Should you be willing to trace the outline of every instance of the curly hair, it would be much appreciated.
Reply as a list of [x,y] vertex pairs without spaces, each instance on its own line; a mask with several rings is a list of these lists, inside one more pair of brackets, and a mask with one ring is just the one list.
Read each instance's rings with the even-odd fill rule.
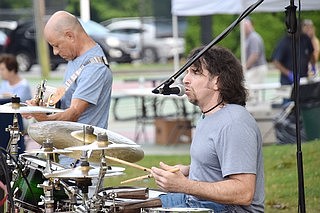
[[[247,90],[244,86],[244,78],[242,66],[238,59],[227,49],[222,47],[214,46],[206,51],[200,58],[193,63],[193,67],[194,66],[202,72],[204,67],[206,69],[210,72],[210,79],[218,75],[218,84],[220,95],[221,101],[231,104],[236,104],[244,106],[246,105],[247,96],[248,94]],[[193,50],[190,54],[188,58],[193,58],[200,52],[205,48],[202,46]]]

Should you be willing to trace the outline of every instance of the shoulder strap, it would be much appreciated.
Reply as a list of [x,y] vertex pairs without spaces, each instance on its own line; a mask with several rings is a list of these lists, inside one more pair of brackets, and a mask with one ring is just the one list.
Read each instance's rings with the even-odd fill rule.
[[65,91],[67,91],[71,85],[78,77],[81,73],[85,66],[92,63],[102,63],[109,67],[108,61],[107,61],[106,57],[92,57],[83,64],[81,65],[79,69],[76,70],[73,74],[65,83]]

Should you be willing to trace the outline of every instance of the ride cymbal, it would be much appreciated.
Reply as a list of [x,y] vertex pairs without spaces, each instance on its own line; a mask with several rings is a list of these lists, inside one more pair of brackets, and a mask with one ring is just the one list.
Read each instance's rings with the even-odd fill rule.
[[[61,121],[45,121],[34,123],[29,125],[28,129],[28,133],[31,138],[41,145],[44,141],[49,140],[53,142],[53,146],[58,149],[64,149],[70,147],[88,145],[92,143],[97,140],[97,134],[107,134],[108,138],[108,145],[119,144],[119,147],[105,150],[105,155],[121,159],[125,161],[132,162],[136,162],[144,158],[144,153],[141,147],[131,140],[117,133],[97,127],[93,127],[93,133],[90,132],[86,134],[85,141],[84,140],[84,132],[89,125],[84,124],[75,122]],[[88,160],[90,162],[100,162],[101,158],[101,150],[93,150]],[[74,151],[72,153],[68,153],[64,154],[73,158],[79,159],[81,155],[81,151]]]

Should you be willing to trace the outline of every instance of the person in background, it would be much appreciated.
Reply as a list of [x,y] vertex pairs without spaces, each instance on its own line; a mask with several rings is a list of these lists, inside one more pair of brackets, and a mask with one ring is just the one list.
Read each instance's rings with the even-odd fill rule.
[[[1,79],[0,90],[0,94],[1,104],[7,103],[11,101],[11,97],[15,96],[20,97],[20,101],[24,102],[27,100],[32,98],[30,86],[27,80],[21,77],[18,72],[18,63],[15,56],[11,54],[6,54],[4,53],[0,55],[0,73]],[[6,131],[6,128],[13,125],[13,120],[14,114],[10,113],[6,113],[0,112],[0,148],[7,150],[10,137],[10,132]],[[7,189],[5,185],[5,180],[1,169],[0,168],[1,173],[0,178],[0,212],[2,212],[5,201],[6,201]],[[18,144],[18,154],[22,154],[25,150],[25,141],[24,136],[21,135]],[[23,120],[20,114],[17,114],[18,124],[19,129],[22,133],[25,128]],[[1,149],[1,154],[4,153]]]
[[[4,54],[6,53],[0,55],[0,75],[2,80],[0,86],[1,105],[6,103],[11,102],[11,97],[16,96],[20,98],[20,102],[24,102],[32,98],[31,89],[29,84],[27,80],[19,75],[18,70],[18,63],[15,56],[11,54]],[[0,146],[5,149],[7,148],[10,137],[10,132],[5,130],[9,125],[13,125],[13,113],[3,113],[3,111],[0,115],[1,120],[0,127]],[[20,154],[25,151],[25,143],[24,136],[21,135],[17,145],[19,146],[18,153]],[[22,133],[26,126],[26,121],[23,120],[20,114],[17,114],[19,129]]]
[[308,35],[311,40],[314,49],[313,53],[314,57],[314,64],[310,63],[309,70],[313,72],[312,73],[313,75],[317,73],[318,69],[317,68],[317,63],[319,59],[320,46],[318,37],[316,35],[316,31],[314,26],[312,20],[308,19],[304,19],[302,23],[302,31],[307,35]]
[[[44,36],[47,41],[52,47],[54,55],[59,55],[63,58],[68,61],[66,71],[64,77],[64,86],[60,92],[61,97],[60,102],[60,108],[65,111],[49,115],[44,113],[34,114],[29,114],[23,115],[27,118],[34,118],[38,121],[66,121],[77,122],[106,129],[108,128],[109,108],[110,108],[112,85],[113,77],[104,53],[102,49],[85,31],[78,19],[73,15],[65,11],[56,11],[50,18],[46,24],[44,30]],[[61,155],[59,163],[63,165],[70,165],[74,161]],[[38,105],[33,99],[26,102],[31,105]]]
[[[247,96],[247,91],[244,86],[244,77],[242,67],[238,59],[227,49],[214,46],[206,52],[188,68],[183,81],[189,101],[200,108],[202,115],[198,121],[190,149],[191,164],[170,166],[160,161],[160,167],[152,167],[152,174],[159,188],[169,193],[159,196],[163,208],[207,208],[212,209],[216,212],[264,212],[264,172],[262,146],[262,139],[260,131],[255,120],[245,107]],[[192,58],[204,49],[200,47],[193,51],[190,56]],[[175,168],[179,168],[178,172],[169,172]]]
[[252,21],[250,18],[246,18],[245,20],[244,18],[245,38],[246,64],[245,79],[247,84],[252,84],[263,83],[268,71],[267,60],[266,62],[264,43],[262,38],[255,30]]
[[2,98],[10,98],[15,95],[19,97],[21,102],[26,102],[26,100],[28,100],[32,98],[31,89],[29,84],[27,80],[21,77],[18,72],[18,63],[15,56],[11,54],[1,54],[0,57],[0,74],[2,81],[0,87],[0,94]]
[[[273,53],[272,58],[273,62],[275,66],[280,72],[280,81],[281,85],[292,85],[294,80],[293,75],[293,61],[292,38],[292,34],[288,33],[281,38],[276,47]],[[300,77],[308,77],[308,65],[310,61],[313,65],[315,60],[313,53],[314,49],[312,44],[310,38],[300,30],[297,32],[296,39],[296,44],[300,43],[300,49],[297,47],[296,57],[299,61],[300,67],[297,69],[300,70]],[[298,53],[300,53],[300,57],[298,59]]]
[[[68,61],[66,71],[64,76],[65,90],[60,101],[61,107],[66,111],[48,115],[46,114],[31,114],[26,117],[33,117],[38,121],[72,121],[108,129],[108,121],[113,77],[105,58],[105,55],[101,47],[86,33],[78,19],[73,15],[65,11],[58,11],[51,16],[44,28],[44,37],[53,48],[53,53],[60,56]],[[28,101],[29,104],[35,105],[34,101]]]

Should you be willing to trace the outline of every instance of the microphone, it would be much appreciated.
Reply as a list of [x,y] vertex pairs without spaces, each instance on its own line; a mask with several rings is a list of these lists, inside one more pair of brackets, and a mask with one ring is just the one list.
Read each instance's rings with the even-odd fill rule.
[[153,90],[152,92],[156,94],[170,95],[173,94],[180,96],[184,95],[185,93],[185,88],[182,84],[178,84],[176,85],[171,87],[165,86],[162,88],[157,89],[159,90]]

